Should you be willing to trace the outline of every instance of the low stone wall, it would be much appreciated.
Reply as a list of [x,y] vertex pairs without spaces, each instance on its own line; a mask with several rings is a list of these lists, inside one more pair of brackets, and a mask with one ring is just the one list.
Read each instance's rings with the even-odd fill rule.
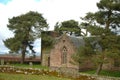
[[94,75],[79,73],[75,73],[71,71],[69,72],[65,70],[64,72],[58,72],[60,71],[56,72],[58,71],[48,70],[37,69],[29,68],[17,68],[13,66],[0,66],[0,72],[3,73],[11,73],[22,74],[26,74],[27,76],[27,74],[42,75],[47,75],[51,76],[62,77],[71,78],[71,80],[120,80],[120,78],[112,77],[102,76]]
[[79,76],[78,69],[74,68],[70,68],[62,67],[51,67],[49,68],[53,71],[56,71],[63,74],[67,76],[78,77]]
[[54,70],[63,74],[67,76],[77,77],[80,76],[90,76],[90,77],[94,79],[92,80],[120,80],[120,78],[115,77],[103,76],[93,75],[95,74],[91,75],[93,74],[80,73],[79,74],[78,69],[72,68],[68,68],[60,67],[62,68],[54,67],[50,67],[50,69],[54,71]]
[[13,74],[11,73],[16,74],[21,74],[30,75],[28,74],[35,75],[46,75],[59,77],[66,78],[73,80],[97,80],[89,76],[84,75],[86,76],[83,75],[83,76],[78,75],[78,77],[73,77],[71,74],[70,76],[67,72],[66,74],[64,73],[59,72],[50,70],[45,70],[41,69],[43,70],[39,69],[27,68],[17,68],[13,66],[0,66],[0,72],[3,73],[8,73]]

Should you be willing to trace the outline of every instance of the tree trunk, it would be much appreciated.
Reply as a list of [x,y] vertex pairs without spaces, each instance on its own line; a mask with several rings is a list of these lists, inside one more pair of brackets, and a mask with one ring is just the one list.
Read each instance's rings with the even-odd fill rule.
[[102,69],[103,62],[102,64],[101,62],[98,66],[96,73],[98,76],[99,74]]
[[[41,56],[40,54],[41,63],[42,67],[44,65],[43,60],[43,56],[44,52],[43,54],[44,48],[41,47]],[[42,46],[42,42],[41,40],[41,44]]]
[[21,60],[21,64],[23,64],[25,60],[25,54],[27,45],[23,45],[22,56]]
[[112,12],[113,11],[109,10],[107,18],[109,19],[106,21],[106,27],[104,27],[108,30],[110,26],[110,22],[111,24],[110,19],[110,18],[112,14]]

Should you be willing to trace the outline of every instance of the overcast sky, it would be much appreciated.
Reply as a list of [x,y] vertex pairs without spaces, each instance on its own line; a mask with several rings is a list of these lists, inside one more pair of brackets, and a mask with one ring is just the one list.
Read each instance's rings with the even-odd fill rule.
[[[49,23],[50,30],[53,30],[54,26],[56,22],[59,22],[67,20],[73,19],[77,21],[80,21],[80,17],[81,17],[85,16],[87,12],[93,12],[97,11],[96,3],[100,1],[101,0],[0,0],[0,52],[7,52],[8,50],[4,45],[2,41],[8,38],[13,36],[12,32],[9,31],[7,27],[8,22],[8,18],[13,18],[11,17],[16,16],[27,13],[29,11],[36,11],[40,13],[42,13],[44,18],[47,19],[48,25]],[[37,40],[35,43],[35,50],[38,52],[40,52],[40,45],[37,44],[40,44],[40,40]]]

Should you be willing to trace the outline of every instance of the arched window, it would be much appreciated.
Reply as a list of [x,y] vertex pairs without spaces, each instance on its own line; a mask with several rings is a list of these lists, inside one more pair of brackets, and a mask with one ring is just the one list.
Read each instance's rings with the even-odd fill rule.
[[61,56],[62,60],[62,64],[66,64],[67,62],[67,48],[64,46],[62,50],[62,55]]

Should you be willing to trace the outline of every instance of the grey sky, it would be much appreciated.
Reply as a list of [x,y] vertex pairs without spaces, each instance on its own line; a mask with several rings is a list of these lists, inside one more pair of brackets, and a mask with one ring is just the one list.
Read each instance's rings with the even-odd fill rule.
[[[93,12],[97,11],[96,2],[98,2],[101,0],[11,0],[7,3],[3,3],[2,0],[0,0],[0,14],[1,12],[0,17],[0,50],[4,51],[8,51],[3,44],[2,40],[6,39],[7,38],[11,37],[14,35],[8,30],[7,26],[8,22],[8,18],[12,18],[13,16],[17,16],[25,13],[29,11],[36,11],[43,14],[44,18],[48,20],[47,21],[50,27],[50,30],[53,30],[55,23],[59,21],[60,22],[66,20],[74,19],[75,20],[80,21],[80,17],[86,16],[84,15],[88,12]],[[39,40],[35,43],[35,50],[39,52],[40,50],[40,45],[37,44],[40,43]]]

